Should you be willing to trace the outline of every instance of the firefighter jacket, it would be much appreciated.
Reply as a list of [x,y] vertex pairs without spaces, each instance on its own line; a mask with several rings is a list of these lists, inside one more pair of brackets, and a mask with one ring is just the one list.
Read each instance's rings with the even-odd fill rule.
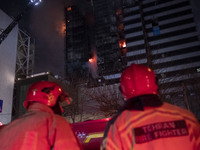
[[43,104],[37,103],[33,103],[33,104],[29,106],[27,113],[26,113],[21,117],[6,125],[0,132],[0,150],[67,150],[65,149],[72,150],[78,150],[80,149],[79,144],[73,132],[69,123],[61,116],[54,114],[54,112],[47,106]]
[[106,129],[104,135],[103,141],[101,146],[101,150],[158,150],[200,150],[200,127],[198,122],[192,113],[186,110],[176,106],[166,103],[161,102],[158,96],[153,94],[151,95],[145,95],[133,98],[127,101],[122,109],[118,113],[117,115],[110,120]]

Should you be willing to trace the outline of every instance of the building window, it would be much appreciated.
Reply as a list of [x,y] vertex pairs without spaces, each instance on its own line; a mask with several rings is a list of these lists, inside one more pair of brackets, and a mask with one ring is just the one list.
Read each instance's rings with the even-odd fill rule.
[[160,28],[158,23],[158,19],[154,17],[153,16],[152,22],[153,34],[154,36],[158,36],[160,33]]

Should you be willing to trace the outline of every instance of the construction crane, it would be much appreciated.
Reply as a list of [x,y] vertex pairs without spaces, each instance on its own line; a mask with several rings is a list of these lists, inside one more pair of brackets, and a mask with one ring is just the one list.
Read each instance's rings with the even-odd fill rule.
[[30,0],[29,2],[23,11],[17,15],[5,30],[3,30],[3,31],[0,35],[0,44],[1,44],[12,30],[19,22],[23,16],[27,11],[29,8],[35,5],[35,6],[39,4],[42,0]]

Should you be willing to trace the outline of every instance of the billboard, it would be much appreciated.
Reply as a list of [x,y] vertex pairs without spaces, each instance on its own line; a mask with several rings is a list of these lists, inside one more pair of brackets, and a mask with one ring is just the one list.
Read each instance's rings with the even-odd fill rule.
[[[17,50],[18,34],[18,26],[16,26],[9,34],[5,40],[0,44],[0,99],[3,100],[3,108],[1,113],[0,114],[0,122],[3,122],[1,123],[6,124],[10,122],[11,121],[12,111],[13,94],[14,86],[15,75],[16,57]],[[8,26],[12,21],[12,19],[5,13],[0,9],[0,33],[8,27]]]

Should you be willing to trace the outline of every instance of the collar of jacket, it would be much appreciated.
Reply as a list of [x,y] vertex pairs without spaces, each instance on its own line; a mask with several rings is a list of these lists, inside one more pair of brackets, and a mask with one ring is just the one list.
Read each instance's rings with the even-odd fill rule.
[[34,110],[38,111],[42,111],[52,113],[54,113],[52,109],[46,105],[45,104],[34,102],[36,103],[33,103],[29,106],[28,111],[34,111]]
[[145,106],[147,106],[152,107],[152,108],[161,106],[163,103],[160,99],[158,95],[152,94],[146,94],[148,95],[143,95],[139,96],[129,99],[126,101],[125,102],[123,106],[114,117],[112,117],[110,121],[107,124],[104,134],[104,138],[108,136],[107,135],[109,130],[110,125],[112,125],[121,113],[126,110],[130,110],[143,111]]
[[152,94],[146,94],[148,95],[143,95],[135,97],[132,98],[127,100],[122,108],[122,112],[124,110],[139,110],[143,111],[145,106],[152,107],[158,107],[162,105],[163,103],[160,99],[158,95]]

